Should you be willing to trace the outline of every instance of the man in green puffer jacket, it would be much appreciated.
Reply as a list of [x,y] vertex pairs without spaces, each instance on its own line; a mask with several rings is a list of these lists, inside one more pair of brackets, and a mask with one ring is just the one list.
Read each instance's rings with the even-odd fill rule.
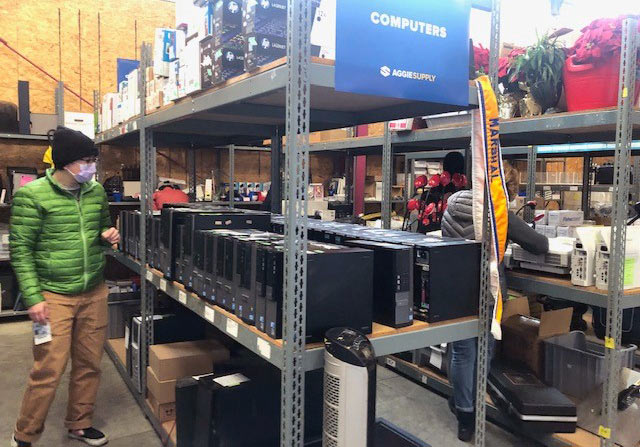
[[55,168],[48,170],[45,176],[24,186],[16,192],[12,207],[10,237],[11,262],[17,277],[22,295],[34,324],[49,324],[51,329],[51,341],[33,346],[34,361],[11,443],[14,447],[30,447],[42,434],[46,417],[69,357],[72,361],[66,424],[68,436],[94,446],[105,445],[108,441],[104,434],[92,427],[92,418],[100,377],[100,362],[106,336],[108,291],[103,279],[104,248],[119,241],[118,231],[111,226],[107,199],[103,187],[92,179],[95,173],[98,151],[92,140],[81,133],[64,127],[58,127],[53,136],[52,155]]

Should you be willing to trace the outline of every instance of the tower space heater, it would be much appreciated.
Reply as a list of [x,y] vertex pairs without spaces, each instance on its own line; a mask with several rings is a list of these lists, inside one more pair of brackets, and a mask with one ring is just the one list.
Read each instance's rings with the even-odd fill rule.
[[374,447],[376,379],[376,363],[373,348],[366,336],[359,332],[348,328],[334,328],[327,331],[325,338],[324,404],[323,447]]

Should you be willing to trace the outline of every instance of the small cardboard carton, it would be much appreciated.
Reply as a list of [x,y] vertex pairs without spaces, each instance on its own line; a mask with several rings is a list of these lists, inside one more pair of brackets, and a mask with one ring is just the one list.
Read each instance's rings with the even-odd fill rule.
[[528,298],[517,298],[505,302],[502,320],[502,355],[506,358],[524,363],[541,379],[544,375],[544,349],[541,343],[544,339],[569,332],[573,309],[569,308],[546,312],[542,312],[540,319],[531,317]]
[[155,398],[151,393],[147,393],[147,402],[149,406],[158,419],[160,423],[162,423],[176,419],[176,407],[175,402],[164,403],[162,404],[158,403]]
[[177,379],[171,379],[163,381],[159,380],[151,367],[147,367],[147,384],[148,392],[154,396],[156,402],[160,404],[175,402],[176,399],[175,394],[175,388]]
[[218,340],[199,340],[193,341],[154,345],[149,348],[149,365],[158,381],[166,381],[194,375],[206,374],[212,371],[214,363],[218,363],[229,359],[229,352]]

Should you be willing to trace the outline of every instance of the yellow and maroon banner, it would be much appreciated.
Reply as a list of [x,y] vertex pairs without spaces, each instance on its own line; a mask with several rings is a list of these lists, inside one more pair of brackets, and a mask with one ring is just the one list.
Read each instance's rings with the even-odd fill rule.
[[483,236],[482,225],[484,215],[485,189],[490,192],[486,197],[489,213],[491,230],[490,263],[490,277],[491,293],[495,303],[491,331],[496,339],[501,340],[500,322],[502,315],[502,300],[498,265],[502,262],[506,245],[508,221],[508,201],[502,163],[502,156],[499,137],[499,124],[497,99],[487,76],[481,76],[476,81],[479,105],[478,109],[473,111],[472,118],[473,191],[473,204],[474,226],[476,240],[481,241]]

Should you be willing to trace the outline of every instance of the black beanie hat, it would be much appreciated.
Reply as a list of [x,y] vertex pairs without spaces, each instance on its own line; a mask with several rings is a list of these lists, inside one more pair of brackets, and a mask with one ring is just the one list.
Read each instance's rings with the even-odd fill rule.
[[52,145],[52,159],[56,169],[61,169],[73,162],[86,157],[93,157],[98,156],[98,150],[93,141],[81,132],[65,127],[59,126],[53,134]]

